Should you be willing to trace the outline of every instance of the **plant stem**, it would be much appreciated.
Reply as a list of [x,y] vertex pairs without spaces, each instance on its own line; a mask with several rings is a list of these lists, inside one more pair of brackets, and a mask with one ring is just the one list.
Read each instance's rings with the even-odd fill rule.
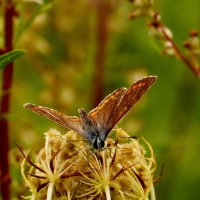
[[150,193],[151,197],[151,200],[156,200],[155,194],[154,185],[152,184]]
[[95,61],[95,65],[93,81],[93,85],[94,85],[92,94],[93,94],[92,106],[94,107],[97,106],[103,97],[103,84],[104,66],[105,54],[107,41],[108,35],[108,26],[107,28],[109,14],[110,10],[110,6],[107,0],[101,0],[100,2],[99,0],[96,6],[97,6],[97,49]]
[[106,198],[106,200],[111,200],[110,189],[108,184],[105,188]]
[[50,182],[48,186],[47,195],[47,200],[52,200],[53,192],[54,186],[54,182]]
[[34,193],[33,195],[32,193],[31,200],[35,200],[36,198],[36,194]]
[[[1,181],[0,179],[1,184],[2,198],[5,200],[9,200],[10,198],[9,186],[10,182],[9,167],[8,159],[9,141],[8,119],[4,116],[7,116],[9,112],[10,102],[10,92],[12,84],[13,72],[13,63],[11,63],[6,66],[3,71],[2,90],[2,95],[0,101],[0,124],[1,136],[0,155],[1,177]],[[5,5],[4,20],[5,18],[4,23],[5,45],[5,49],[2,51],[5,52],[9,51],[13,49],[12,45],[13,33],[13,26],[14,8],[11,0],[6,2],[8,3]]]
[[197,78],[200,78],[200,72],[199,67],[197,67],[193,66],[191,62],[184,56],[177,46],[173,40],[167,33],[165,30],[164,25],[160,23],[159,25],[160,29],[162,32],[165,38],[168,42],[170,42],[178,57],[184,62]]

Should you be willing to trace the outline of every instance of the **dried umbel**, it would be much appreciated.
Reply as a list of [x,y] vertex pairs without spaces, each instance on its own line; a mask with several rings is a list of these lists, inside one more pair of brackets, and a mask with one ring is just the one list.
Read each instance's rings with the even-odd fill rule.
[[46,139],[45,146],[37,156],[36,161],[33,162],[28,155],[24,155],[25,158],[22,163],[21,169],[22,175],[31,195],[23,198],[30,199],[45,199],[49,200],[54,199],[116,199],[129,199],[133,200],[142,199],[155,199],[153,182],[156,165],[154,158],[153,151],[149,143],[142,138],[138,139],[131,138],[128,134],[121,129],[112,130],[115,137],[111,138],[107,138],[105,149],[96,152],[90,148],[89,144],[82,140],[75,132],[71,131],[67,132],[64,136],[57,131],[53,129],[45,133]]

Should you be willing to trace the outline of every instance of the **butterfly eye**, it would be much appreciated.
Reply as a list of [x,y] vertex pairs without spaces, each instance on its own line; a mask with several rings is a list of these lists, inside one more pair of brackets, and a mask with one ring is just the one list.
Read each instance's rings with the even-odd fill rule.
[[98,149],[98,147],[97,140],[95,140],[93,144],[94,149]]
[[96,138],[93,144],[93,147],[96,149],[102,149],[105,145],[104,139],[103,141],[101,138]]

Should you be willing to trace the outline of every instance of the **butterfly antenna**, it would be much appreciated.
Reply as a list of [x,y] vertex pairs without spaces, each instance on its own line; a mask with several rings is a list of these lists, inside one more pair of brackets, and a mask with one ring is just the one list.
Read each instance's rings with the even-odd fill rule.
[[126,138],[131,139],[137,139],[142,137],[139,136],[113,136],[115,137],[111,137],[109,138],[116,139],[120,139],[118,138],[122,139],[120,138],[124,139],[122,138],[128,139]]

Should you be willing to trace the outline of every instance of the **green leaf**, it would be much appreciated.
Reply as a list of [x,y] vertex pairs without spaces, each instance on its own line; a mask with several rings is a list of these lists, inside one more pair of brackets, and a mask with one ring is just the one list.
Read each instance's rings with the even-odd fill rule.
[[26,51],[22,50],[18,49],[20,50],[14,50],[6,53],[0,56],[0,69],[4,68],[6,65],[10,63],[17,58],[23,55],[25,52]]

